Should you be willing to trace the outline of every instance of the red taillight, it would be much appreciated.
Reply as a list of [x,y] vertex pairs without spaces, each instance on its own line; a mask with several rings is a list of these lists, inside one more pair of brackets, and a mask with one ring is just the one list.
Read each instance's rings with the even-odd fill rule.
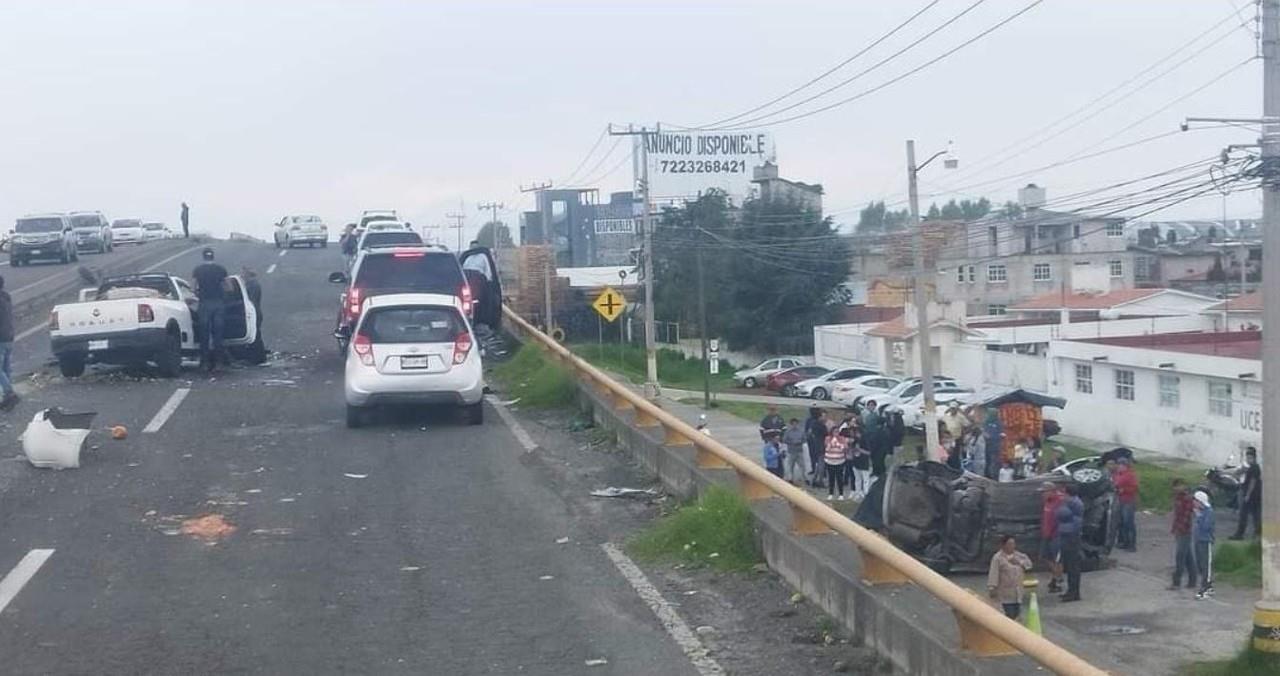
[[470,333],[463,332],[455,340],[453,359],[455,365],[461,364],[465,361],[472,346],[472,338]]
[[421,258],[425,257],[425,252],[419,251],[396,251],[392,254],[394,258]]
[[139,323],[146,323],[153,322],[155,319],[153,308],[148,304],[139,304],[137,307],[137,319]]
[[465,281],[460,290],[460,295],[462,302],[464,312],[469,318],[472,314],[473,304],[473,298],[470,286]]
[[375,365],[374,358],[372,354],[372,345],[367,335],[362,334],[358,334],[352,343],[352,347],[363,365],[371,367]]
[[49,322],[49,326],[50,330],[59,330],[59,323],[58,314],[56,310],[51,312]]
[[351,287],[348,291],[346,297],[346,313],[348,321],[352,321],[359,316],[361,305],[361,292],[359,287]]

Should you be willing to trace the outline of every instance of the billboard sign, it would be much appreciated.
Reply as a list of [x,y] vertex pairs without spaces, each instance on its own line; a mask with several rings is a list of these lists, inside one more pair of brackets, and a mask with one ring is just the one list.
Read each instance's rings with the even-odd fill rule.
[[646,145],[652,199],[691,198],[710,189],[721,189],[739,201],[750,195],[754,169],[768,162],[777,162],[772,136],[766,132],[748,131],[662,131],[640,137]]
[[611,234],[634,234],[636,231],[636,219],[632,218],[605,218],[605,219],[594,219],[594,231],[596,235]]

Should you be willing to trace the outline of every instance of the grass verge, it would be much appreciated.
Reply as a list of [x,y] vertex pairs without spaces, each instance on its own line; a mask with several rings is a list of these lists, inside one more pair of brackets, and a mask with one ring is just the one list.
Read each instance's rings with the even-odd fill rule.
[[[569,346],[573,352],[597,367],[621,374],[635,384],[643,383],[646,376],[646,361],[644,348],[630,345],[580,343]],[[659,348],[657,352],[658,372],[661,384],[678,389],[702,389],[706,362],[700,359],[690,358],[675,350]],[[731,365],[721,359],[721,373],[710,376],[711,391],[721,391],[733,386]]]
[[522,406],[534,408],[550,408],[570,405],[576,394],[576,387],[569,375],[563,368],[549,360],[539,348],[525,343],[511,359],[496,366],[492,372],[495,379],[501,383],[511,398],[518,398]]
[[1261,588],[1261,544],[1259,539],[1247,542],[1224,542],[1216,546],[1213,559],[1214,575],[1216,579],[1224,580],[1237,587],[1250,588]]
[[1193,663],[1181,672],[1182,676],[1280,676],[1280,655],[1266,653],[1254,650],[1250,645],[1246,644],[1238,655],[1233,659]]
[[762,560],[756,545],[753,517],[745,500],[735,493],[724,488],[712,486],[695,502],[681,506],[629,541],[626,548],[636,559],[652,561],[676,561],[695,566],[706,566],[723,571],[739,571],[749,569]]

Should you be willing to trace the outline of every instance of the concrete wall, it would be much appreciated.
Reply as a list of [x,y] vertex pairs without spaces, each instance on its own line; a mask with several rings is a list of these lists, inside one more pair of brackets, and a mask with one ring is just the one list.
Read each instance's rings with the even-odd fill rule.
[[958,379],[964,385],[976,388],[991,385],[1022,388],[1042,393],[1048,393],[1048,363],[1045,357],[990,350],[978,345],[952,344],[943,347],[940,372]]
[[[1111,290],[1134,288],[1134,273],[1133,254],[1125,251],[1092,253],[1012,255],[997,261],[978,262],[960,260],[948,260],[940,263],[941,270],[937,280],[939,298],[944,301],[965,301],[971,313],[978,315],[987,314],[991,305],[1009,306],[1041,294],[1065,290],[1068,294],[1079,282],[1078,277],[1099,276]],[[1007,282],[988,282],[988,268],[993,265],[1005,265]],[[1036,282],[1034,273],[1036,264],[1047,264],[1050,268],[1050,280]],[[1108,268],[1110,260],[1122,260],[1123,276],[1110,278]],[[969,281],[969,266],[973,266],[974,282]],[[960,267],[964,267],[964,282],[960,281]],[[1090,276],[1089,271],[1099,273]]]

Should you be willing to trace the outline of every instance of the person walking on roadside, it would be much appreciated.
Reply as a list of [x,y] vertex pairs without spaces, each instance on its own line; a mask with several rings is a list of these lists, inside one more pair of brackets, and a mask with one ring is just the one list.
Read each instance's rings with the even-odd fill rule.
[[1180,589],[1184,571],[1187,577],[1186,588],[1196,587],[1197,575],[1197,567],[1192,545],[1192,532],[1195,507],[1195,502],[1182,478],[1176,478],[1172,480],[1173,504],[1171,533],[1175,539],[1174,561],[1175,565],[1171,584],[1167,590],[1175,591]]
[[247,266],[243,266],[241,274],[244,282],[245,292],[254,308],[256,316],[256,333],[259,341],[263,343],[264,353],[266,349],[262,331],[262,326],[264,318],[262,306],[262,288],[255,271]]
[[183,238],[189,238],[189,207],[186,202],[181,202],[180,219],[183,231]]
[[1235,540],[1240,540],[1244,539],[1249,520],[1253,520],[1255,538],[1261,538],[1262,477],[1257,458],[1257,449],[1249,445],[1246,450],[1245,455],[1246,468],[1240,491],[1237,527],[1235,533],[1228,539]]
[[801,427],[797,418],[790,418],[788,426],[783,433],[782,440],[785,448],[786,462],[791,483],[798,485],[803,485],[806,473],[804,452],[805,430]]
[[1059,540],[1061,557],[1066,576],[1067,588],[1065,592],[1059,599],[1063,602],[1081,601],[1080,589],[1082,566],[1082,550],[1081,535],[1083,523],[1083,503],[1078,495],[1079,491],[1077,485],[1073,483],[1065,486],[1066,495],[1055,511],[1057,536]]
[[780,478],[783,478],[783,454],[779,447],[778,436],[777,434],[770,433],[765,436],[765,441],[763,449],[763,458],[766,469],[771,473]]
[[837,433],[827,435],[823,459],[827,475],[828,501],[845,499],[845,477],[846,447],[845,438]]
[[805,424],[805,432],[811,471],[811,486],[816,488],[823,486],[823,457],[828,430],[825,411],[817,407],[811,407],[809,416]]
[[1212,559],[1213,555],[1215,522],[1214,511],[1207,493],[1203,491],[1196,491],[1194,495],[1195,514],[1193,528],[1193,535],[1194,555],[1199,570],[1200,580],[1200,586],[1196,596],[1196,600],[1202,600],[1214,594],[1212,574]]
[[1041,488],[1042,500],[1040,556],[1050,572],[1050,581],[1047,588],[1049,593],[1062,593],[1063,569],[1060,553],[1060,541],[1058,537],[1056,512],[1066,495],[1057,483],[1045,481]]
[[865,497],[870,488],[871,478],[871,455],[867,448],[867,442],[859,436],[865,436],[865,430],[851,428],[847,453],[847,465],[850,469],[849,478],[849,485],[854,500],[861,502]]
[[12,383],[11,358],[15,336],[15,328],[12,301],[11,296],[4,287],[4,278],[0,275],[0,389],[3,393],[0,403],[0,410],[7,411],[12,410],[19,400]]
[[355,223],[347,225],[339,241],[339,245],[346,262],[346,267],[349,272],[357,252],[358,240],[355,231]]
[[863,416],[861,438],[862,447],[867,452],[870,462],[870,475],[866,490],[869,490],[870,484],[884,476],[886,472],[886,460],[889,450],[889,440],[890,432],[888,428],[890,421],[885,417],[885,412],[877,409],[874,401],[869,401]]
[[1026,572],[1032,568],[1032,562],[1026,554],[1017,550],[1015,538],[1007,534],[1000,537],[1000,548],[992,557],[989,568],[987,584],[989,597],[1000,603],[1006,616],[1014,620],[1019,619],[1023,595],[1023,582]]
[[1119,524],[1117,536],[1117,547],[1130,552],[1136,552],[1136,509],[1139,492],[1138,478],[1128,457],[1121,457],[1112,476],[1112,481],[1115,488],[1119,509]]
[[780,436],[785,427],[785,423],[782,417],[779,413],[776,405],[771,404],[767,406],[767,413],[761,421],[759,430],[762,440],[770,434],[776,434]]
[[199,303],[198,315],[202,329],[200,341],[203,365],[211,373],[217,366],[217,362],[223,351],[223,337],[225,322],[225,283],[228,276],[226,269],[215,261],[214,249],[206,247],[202,252],[203,262],[194,269],[192,275]]

